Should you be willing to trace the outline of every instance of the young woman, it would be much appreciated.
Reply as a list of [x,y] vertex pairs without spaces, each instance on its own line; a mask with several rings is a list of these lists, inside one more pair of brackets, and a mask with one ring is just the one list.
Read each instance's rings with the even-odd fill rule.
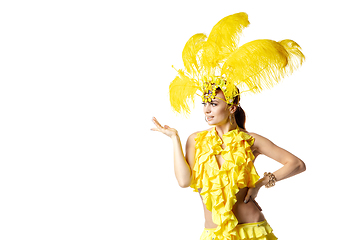
[[[203,34],[196,34],[188,40],[184,48],[183,55],[185,70],[178,70],[179,76],[174,79],[170,85],[170,101],[174,110],[180,113],[186,113],[190,112],[188,103],[200,90],[204,106],[205,121],[213,128],[191,134],[187,139],[184,155],[177,130],[166,125],[162,126],[157,119],[153,118],[155,126],[152,130],[163,133],[172,139],[174,148],[174,165],[176,178],[181,187],[191,187],[200,193],[203,205],[205,218],[205,228],[200,240],[236,240],[243,239],[272,240],[277,239],[261,211],[260,207],[255,200],[259,190],[264,186],[269,187],[274,186],[276,182],[305,171],[305,164],[297,157],[276,145],[266,138],[254,133],[246,132],[245,127],[245,113],[239,104],[241,92],[250,91],[256,93],[264,87],[271,86],[286,74],[292,71],[301,64],[304,58],[299,46],[293,40],[285,40],[278,42],[264,39],[252,41],[237,48],[235,42],[240,31],[249,24],[245,13],[238,13],[224,18],[215,25],[208,38]],[[263,179],[258,175],[254,167],[254,161],[259,154],[263,154],[281,163],[283,167],[273,173],[265,173]],[[221,77],[215,73],[220,72]]]
[[[196,137],[203,134],[209,134],[212,132],[219,137],[222,150],[224,150],[228,147],[224,142],[222,137],[228,135],[232,132],[245,136],[239,141],[247,141],[249,144],[249,154],[250,161],[254,162],[258,155],[263,154],[275,160],[284,165],[283,167],[273,173],[277,182],[305,171],[305,165],[303,161],[289,152],[277,146],[266,138],[254,133],[250,133],[246,131],[244,126],[245,120],[245,115],[242,108],[236,104],[229,106],[226,102],[220,99],[225,99],[223,92],[221,90],[217,90],[215,98],[210,102],[204,103],[204,111],[206,122],[214,127],[203,132],[196,132],[190,135],[186,143],[186,152],[184,156],[177,130],[166,125],[162,126],[154,116],[153,121],[156,127],[151,129],[160,132],[171,138],[174,146],[174,165],[176,178],[180,186],[184,188],[190,186],[192,182],[192,171],[197,160],[195,157],[196,145]],[[255,200],[259,190],[271,180],[269,175],[260,179],[250,188],[248,187],[240,188],[236,195],[236,202],[233,206],[232,210],[238,222],[238,228],[250,226],[266,226],[263,232],[267,238],[262,239],[276,239],[268,225],[262,212],[260,207]],[[212,214],[203,203],[205,219],[205,229],[201,239],[211,239],[211,234],[217,226],[212,220]],[[212,156],[212,160],[217,163],[219,170],[228,159],[220,153]],[[198,189],[200,194],[202,189]]]

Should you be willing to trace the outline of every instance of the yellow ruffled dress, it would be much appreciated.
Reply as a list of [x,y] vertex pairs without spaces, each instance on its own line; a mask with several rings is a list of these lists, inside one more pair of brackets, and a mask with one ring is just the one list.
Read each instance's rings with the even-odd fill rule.
[[[200,194],[207,209],[212,212],[212,221],[219,226],[215,229],[212,229],[211,233],[212,237],[208,239],[221,240],[258,239],[278,239],[272,234],[272,230],[268,224],[255,224],[251,227],[247,226],[239,227],[237,219],[232,211],[232,209],[237,200],[236,195],[240,188],[253,187],[260,177],[259,177],[253,164],[254,156],[250,148],[254,142],[254,138],[238,128],[223,135],[222,139],[218,136],[215,127],[211,130],[198,133],[195,139],[196,143],[195,148],[195,162],[193,170],[191,187],[197,192],[200,187],[202,189]],[[225,162],[219,167],[216,156],[221,154]],[[224,143],[226,146],[225,150],[220,146]],[[249,238],[249,236],[255,236],[259,238]],[[267,238],[266,235],[271,235],[271,238]]]

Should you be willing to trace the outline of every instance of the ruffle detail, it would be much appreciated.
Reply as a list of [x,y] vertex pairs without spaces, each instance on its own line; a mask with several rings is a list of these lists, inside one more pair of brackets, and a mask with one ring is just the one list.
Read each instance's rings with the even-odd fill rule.
[[[273,234],[273,230],[267,222],[266,220],[261,222],[255,223],[249,223],[241,224],[236,226],[236,232],[237,234],[233,236],[232,240],[277,240],[278,238]],[[207,229],[205,228],[200,238],[200,240],[220,239],[214,234],[215,229]]]
[[[223,135],[223,141],[218,135],[215,128],[211,130],[198,133],[195,139],[196,143],[195,157],[196,161],[193,170],[191,187],[197,192],[198,188],[202,188],[201,195],[204,203],[207,209],[212,212],[212,221],[219,226],[213,231],[218,239],[234,239],[238,234],[235,229],[238,224],[238,221],[232,211],[233,205],[237,202],[236,195],[240,188],[249,187],[253,187],[260,177],[257,173],[253,164],[254,156],[251,149],[255,139],[238,128]],[[215,156],[220,154],[224,158],[224,162],[220,168]],[[225,150],[221,148],[223,142],[226,146]]]
[[250,239],[265,240],[274,240],[279,239],[273,234],[273,230],[270,226],[265,220],[264,222],[257,224],[248,224],[240,225],[239,229],[237,230],[239,237],[235,239],[239,239],[244,240]]

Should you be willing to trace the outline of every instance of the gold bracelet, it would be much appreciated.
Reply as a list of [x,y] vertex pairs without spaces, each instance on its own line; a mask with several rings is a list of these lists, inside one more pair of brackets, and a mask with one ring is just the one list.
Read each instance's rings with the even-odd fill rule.
[[267,184],[266,183],[265,187],[268,188],[275,186],[276,179],[274,174],[269,172],[270,173],[265,172],[264,174],[264,178],[265,177],[269,176],[269,180]]

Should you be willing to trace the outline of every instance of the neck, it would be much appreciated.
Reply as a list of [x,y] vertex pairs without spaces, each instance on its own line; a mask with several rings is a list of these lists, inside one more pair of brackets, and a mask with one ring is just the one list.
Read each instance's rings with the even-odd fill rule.
[[234,130],[238,127],[236,123],[232,124],[229,123],[231,122],[228,122],[222,125],[216,125],[215,128],[219,136],[221,137],[228,132]]

